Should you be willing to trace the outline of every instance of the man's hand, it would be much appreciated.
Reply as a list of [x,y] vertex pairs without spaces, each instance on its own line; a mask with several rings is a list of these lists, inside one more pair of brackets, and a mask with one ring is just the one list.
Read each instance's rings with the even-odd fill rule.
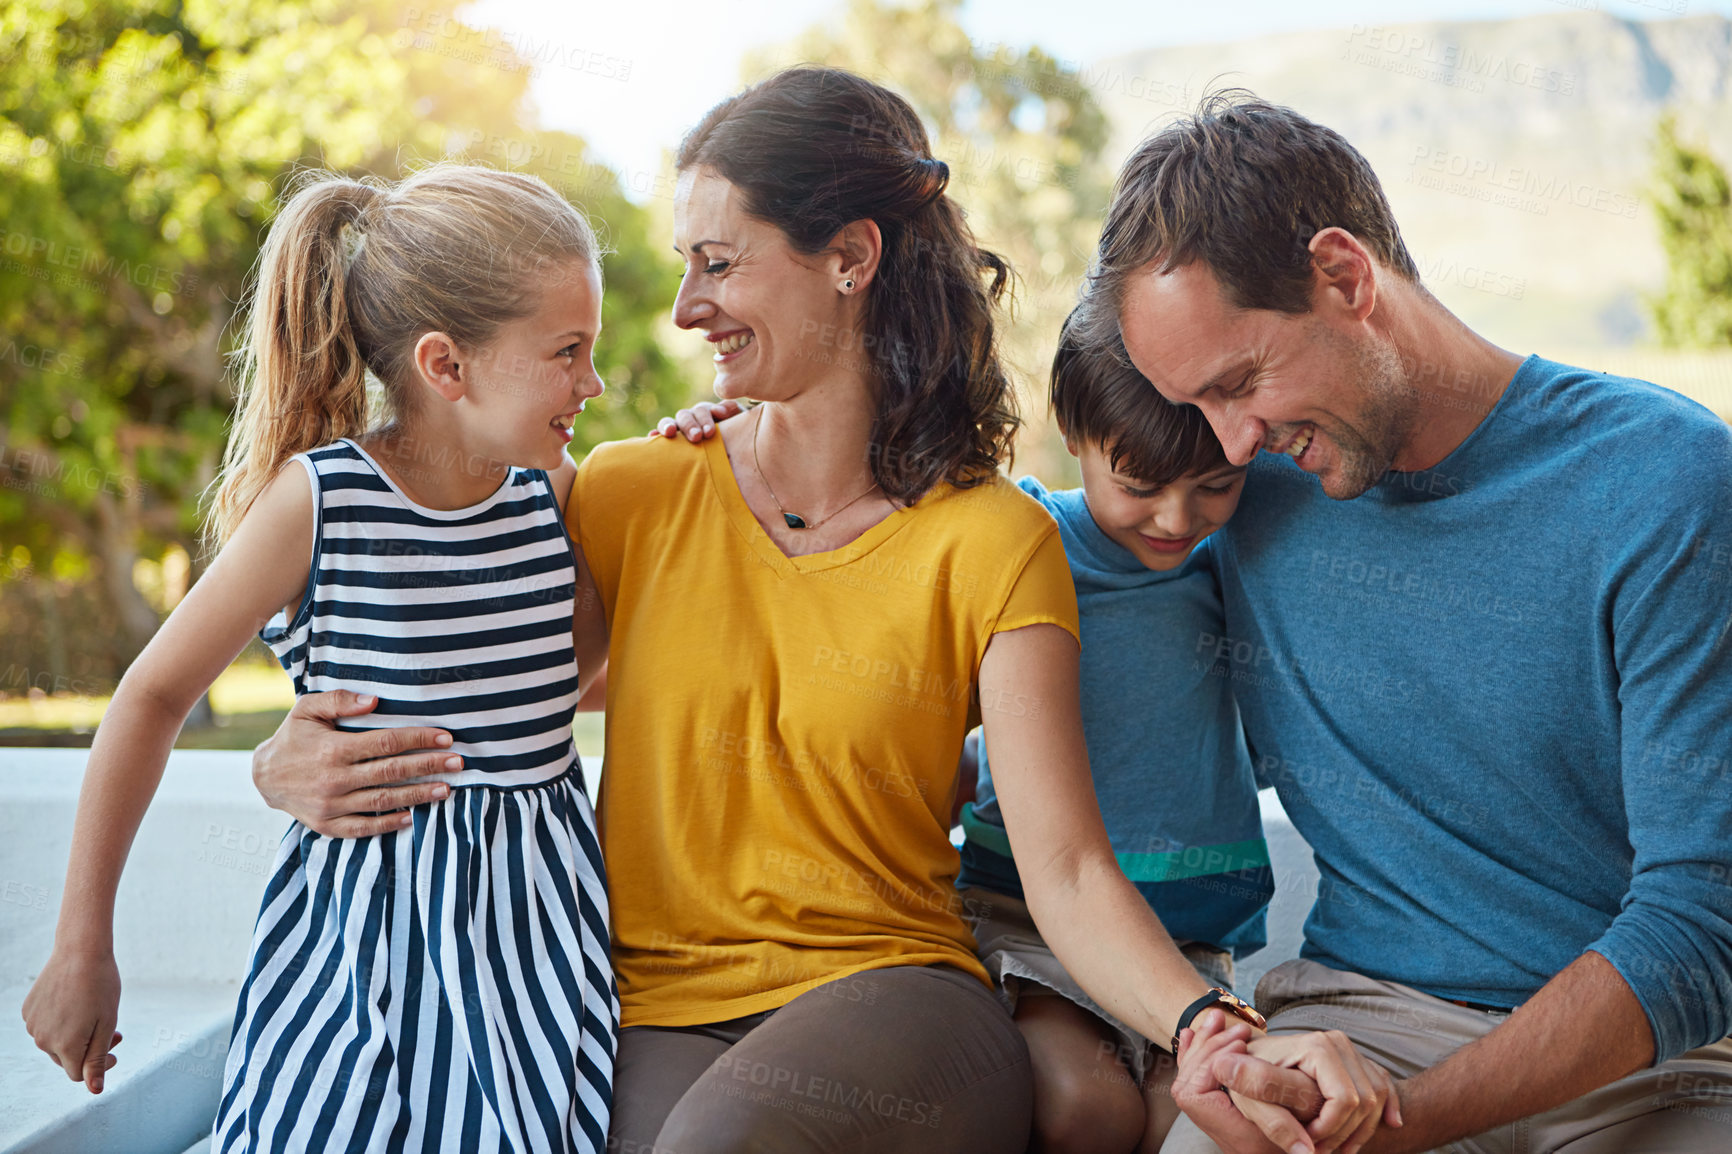
[[732,399],[718,403],[700,402],[689,408],[679,410],[675,417],[663,418],[648,435],[652,437],[664,436],[670,439],[676,439],[682,436],[695,444],[715,435],[715,424],[745,411],[742,405]]
[[336,730],[336,720],[366,714],[376,706],[378,698],[342,690],[301,696],[274,735],[258,747],[253,756],[253,780],[269,806],[287,813],[310,829],[325,836],[349,838],[375,835],[403,828],[411,822],[407,807],[442,799],[450,792],[444,783],[397,784],[405,780],[461,770],[462,758],[447,752],[453,738],[447,731],[430,728],[390,728],[351,733]]
[[1292,1111],[1274,1103],[1284,1099],[1314,1111],[1321,1107],[1322,1098],[1308,1077],[1296,1071],[1279,1071],[1265,1087],[1266,1099],[1241,1099],[1232,1098],[1215,1073],[1215,1063],[1232,1054],[1244,1055],[1252,1034],[1250,1026],[1220,1011],[1210,1010],[1198,1015],[1194,1025],[1181,1032],[1178,1065],[1171,1092],[1176,1105],[1226,1154],[1312,1154],[1316,1146]]
[[1200,1014],[1193,1036],[1208,1044],[1193,1052],[1183,1043],[1172,1095],[1180,1107],[1225,1150],[1305,1152],[1355,1154],[1374,1135],[1380,1122],[1398,1128],[1401,1118],[1392,1080],[1385,1070],[1365,1060],[1343,1035],[1334,1031],[1298,1035],[1253,1037],[1250,1028],[1218,1010]]
[[[1306,1129],[1320,1154],[1338,1150],[1345,1154],[1356,1154],[1382,1123],[1396,1129],[1403,1123],[1392,1077],[1380,1067],[1364,1058],[1340,1030],[1293,1035],[1263,1036],[1249,1042],[1244,1052],[1227,1052],[1214,1061],[1212,1072],[1234,1095],[1234,1101],[1258,1100],[1287,1107],[1307,1122]],[[1303,1073],[1317,1088],[1299,1087],[1301,1099],[1293,1099],[1292,1071]],[[1310,1093],[1322,1093],[1321,1110],[1310,1108]]]

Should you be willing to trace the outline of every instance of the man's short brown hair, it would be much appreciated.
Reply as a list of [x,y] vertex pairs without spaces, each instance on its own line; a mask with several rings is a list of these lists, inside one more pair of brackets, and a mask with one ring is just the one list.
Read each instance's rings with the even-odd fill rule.
[[1319,231],[1337,226],[1352,234],[1387,268],[1416,283],[1419,273],[1404,244],[1377,177],[1364,157],[1336,132],[1239,88],[1205,95],[1197,110],[1146,139],[1124,164],[1114,191],[1088,285],[1090,324],[1115,326],[1129,275],[1154,263],[1163,273],[1199,260],[1216,275],[1229,301],[1236,306],[1299,313],[1309,311],[1312,259],[1307,245]]

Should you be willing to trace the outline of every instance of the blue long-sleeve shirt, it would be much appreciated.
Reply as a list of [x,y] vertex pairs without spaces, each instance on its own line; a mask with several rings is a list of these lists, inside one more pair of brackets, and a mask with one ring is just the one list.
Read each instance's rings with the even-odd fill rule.
[[[1081,630],[1080,684],[1082,720],[1096,794],[1118,862],[1175,939],[1208,943],[1243,956],[1266,942],[1265,909],[1274,889],[1253,774],[1225,663],[1201,653],[1196,639],[1222,631],[1220,592],[1204,541],[1180,568],[1153,572],[1096,525],[1081,490],[1049,491],[1032,477],[1018,481],[1057,520],[1076,589]],[[1021,897],[1022,891],[992,783],[988,751],[982,748],[975,803],[965,811],[960,886],[976,886]]]
[[1445,997],[1515,1006],[1588,949],[1602,954],[1633,988],[1651,1023],[1659,1062],[1732,1031],[1732,508],[1732,429],[1704,408],[1660,387],[1528,358],[1493,411],[1433,470],[1391,474],[1360,499],[1335,503],[1287,459],[1263,455],[1253,467],[1239,513],[1215,538],[1228,626],[1215,651],[1230,664],[1256,767],[1315,851],[1322,883],[1305,930],[1304,956]]

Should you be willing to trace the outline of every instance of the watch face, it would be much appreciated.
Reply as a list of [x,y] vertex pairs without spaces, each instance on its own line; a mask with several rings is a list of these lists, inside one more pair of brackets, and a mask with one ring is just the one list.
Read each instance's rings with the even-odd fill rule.
[[1265,1028],[1267,1019],[1248,1002],[1227,991],[1219,991],[1221,1004],[1242,1019],[1260,1029]]

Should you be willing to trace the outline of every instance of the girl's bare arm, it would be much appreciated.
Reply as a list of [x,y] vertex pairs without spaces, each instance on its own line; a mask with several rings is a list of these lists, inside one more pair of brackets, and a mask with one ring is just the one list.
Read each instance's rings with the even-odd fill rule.
[[134,837],[158,785],[172,744],[193,706],[274,612],[299,602],[305,586],[314,538],[312,497],[308,477],[299,465],[290,465],[264,490],[224,549],[124,675],[98,729],[84,775],[53,953],[22,1007],[31,1037],[75,1080],[84,1080],[92,1092],[100,1092],[103,1072],[114,1063],[108,1052],[118,1009],[119,980],[113,959],[113,915],[116,890]]

